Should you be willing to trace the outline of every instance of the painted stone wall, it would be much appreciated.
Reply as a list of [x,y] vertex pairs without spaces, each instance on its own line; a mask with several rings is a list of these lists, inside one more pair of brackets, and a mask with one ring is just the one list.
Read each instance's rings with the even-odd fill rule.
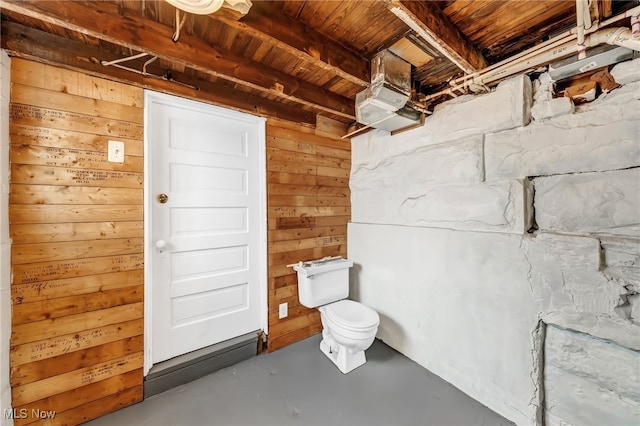
[[640,60],[618,65],[626,70],[624,85],[586,105],[578,106],[549,96],[549,81],[545,75],[532,83],[525,75],[504,82],[488,95],[461,97],[440,106],[421,128],[392,137],[381,130],[352,139],[352,219],[348,235],[348,254],[356,264],[352,271],[352,295],[381,313],[379,338],[517,424],[587,425],[640,423],[640,246],[640,82],[628,77],[630,66],[640,79]]

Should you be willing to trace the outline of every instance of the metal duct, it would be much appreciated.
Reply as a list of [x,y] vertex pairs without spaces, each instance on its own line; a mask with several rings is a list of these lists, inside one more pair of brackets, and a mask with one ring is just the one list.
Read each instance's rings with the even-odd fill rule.
[[410,97],[411,89],[411,64],[402,59],[389,51],[384,51],[374,57],[371,62],[372,70],[372,80],[370,86],[356,95],[356,118],[358,122],[375,128],[391,131],[408,126],[420,121],[420,115],[417,111],[405,106]]
[[578,59],[578,55],[573,56],[549,65],[549,74],[553,81],[559,81],[588,71],[634,58],[634,51],[625,47],[604,45],[586,51],[586,57],[583,59]]

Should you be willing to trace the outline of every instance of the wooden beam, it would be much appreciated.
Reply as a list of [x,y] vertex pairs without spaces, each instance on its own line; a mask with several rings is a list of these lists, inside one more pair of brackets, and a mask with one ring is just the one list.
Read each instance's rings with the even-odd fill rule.
[[266,43],[273,45],[321,68],[354,83],[364,87],[370,83],[370,62],[365,58],[347,49],[313,29],[290,17],[271,3],[264,1],[255,1],[248,14],[239,20],[235,20],[219,13],[209,15],[210,17]]
[[[9,21],[3,21],[1,42],[3,49],[14,55],[85,72],[92,75],[135,85],[239,110],[262,116],[273,117],[300,123],[315,124],[315,114],[293,106],[287,105],[235,89],[234,84],[221,79],[211,82],[174,72],[174,78],[178,81],[193,86],[198,86],[198,90],[169,81],[145,77],[138,74],[115,68],[100,65],[98,58],[105,60],[116,60],[120,56],[103,48],[98,49],[90,47],[80,42],[73,41]],[[149,72],[161,72],[161,70],[149,67]]]
[[592,22],[596,22],[600,21],[600,13],[598,1],[593,1],[588,4],[590,18]]
[[487,67],[488,63],[481,53],[456,27],[434,2],[426,1],[394,0],[387,0],[389,10],[456,65],[467,74]]
[[4,0],[0,3],[3,9],[111,43],[123,46],[136,51],[149,53],[162,59],[249,87],[265,94],[297,102],[336,115],[355,120],[355,110],[354,101],[254,61],[248,60],[233,52],[217,46],[212,46],[198,38],[184,33],[176,43],[171,40],[174,29],[138,15],[134,15],[111,2],[97,2],[87,5],[72,1],[56,1],[21,2],[14,0]]
[[607,18],[611,17],[613,13],[612,6],[612,0],[601,0],[598,2],[599,8],[599,12],[602,18],[606,19]]

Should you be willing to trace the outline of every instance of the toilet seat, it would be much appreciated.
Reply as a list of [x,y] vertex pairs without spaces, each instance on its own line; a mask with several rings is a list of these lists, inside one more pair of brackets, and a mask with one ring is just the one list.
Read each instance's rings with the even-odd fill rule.
[[328,319],[347,330],[356,331],[374,328],[379,325],[379,316],[376,311],[360,303],[351,300],[345,299],[324,306],[324,312]]

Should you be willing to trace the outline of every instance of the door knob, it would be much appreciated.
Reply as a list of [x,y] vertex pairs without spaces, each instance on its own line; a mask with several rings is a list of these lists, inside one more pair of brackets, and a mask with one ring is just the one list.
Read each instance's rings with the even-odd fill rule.
[[158,193],[157,198],[158,202],[165,204],[168,200],[168,195],[163,193],[159,194]]
[[155,246],[159,253],[162,253],[166,248],[166,244],[165,240],[158,240],[155,245]]

